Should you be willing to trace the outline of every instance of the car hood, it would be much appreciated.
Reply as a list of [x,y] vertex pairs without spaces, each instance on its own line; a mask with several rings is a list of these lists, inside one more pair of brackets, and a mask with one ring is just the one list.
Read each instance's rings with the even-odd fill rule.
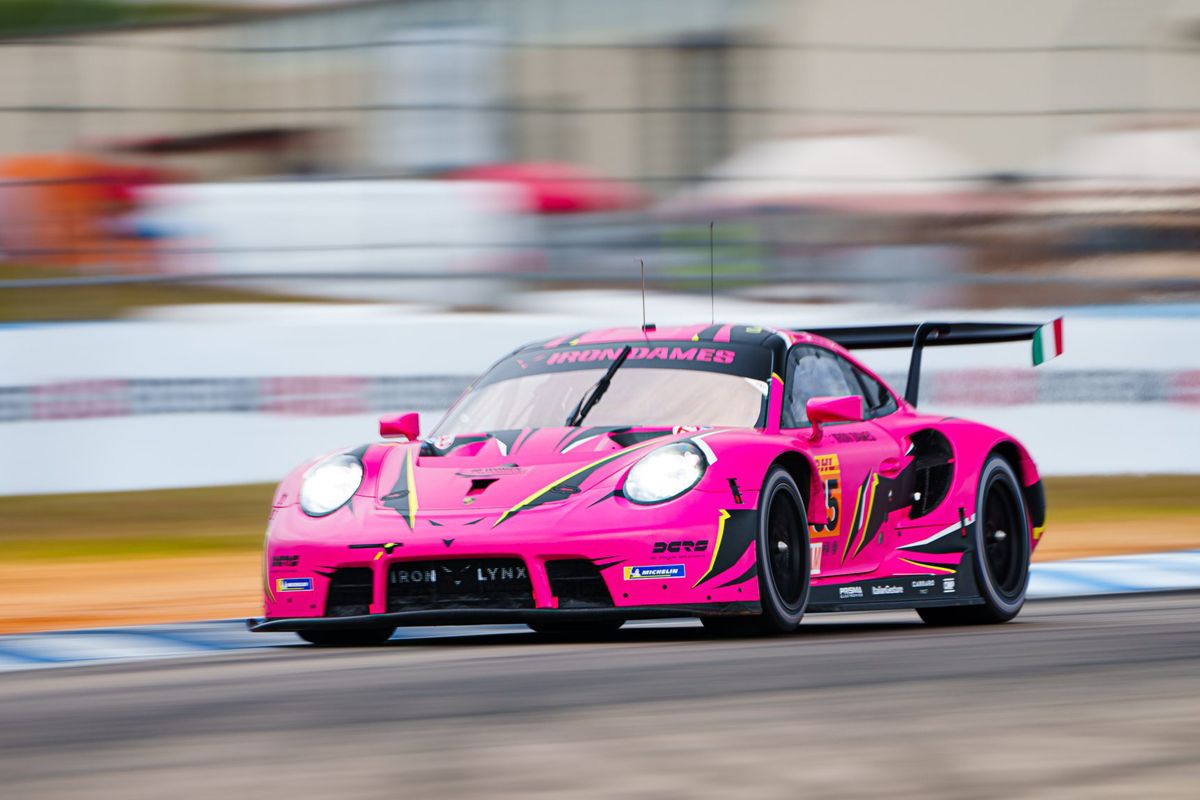
[[418,443],[379,446],[385,451],[377,471],[374,492],[377,506],[392,508],[406,516],[433,511],[508,510],[525,503],[525,507],[563,500],[600,484],[657,444],[687,437],[685,430],[666,428],[557,427],[499,431],[452,437],[441,437]]

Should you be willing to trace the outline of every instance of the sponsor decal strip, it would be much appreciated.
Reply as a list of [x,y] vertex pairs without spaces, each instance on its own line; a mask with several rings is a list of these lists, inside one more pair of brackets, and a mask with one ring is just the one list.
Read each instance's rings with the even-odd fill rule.
[[627,566],[623,568],[625,580],[666,579],[683,578],[686,574],[686,568],[684,564],[669,564],[667,565]]
[[313,583],[312,578],[304,577],[306,578],[279,578],[276,582],[276,590],[280,592],[311,591],[313,587]]

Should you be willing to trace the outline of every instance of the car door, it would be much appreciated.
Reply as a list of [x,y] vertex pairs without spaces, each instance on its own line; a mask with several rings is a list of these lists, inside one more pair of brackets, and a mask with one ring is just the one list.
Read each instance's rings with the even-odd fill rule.
[[[835,352],[806,344],[791,347],[787,359],[782,429],[795,435],[797,448],[809,451],[817,467],[823,494],[811,498],[810,505],[824,504],[826,522],[809,526],[810,542],[814,545],[813,560],[815,576],[860,574],[874,570],[880,564],[885,548],[890,505],[891,478],[901,470],[900,444],[874,420],[878,410],[878,399],[856,374],[855,368]],[[863,397],[864,421],[822,424],[820,438],[812,439],[812,427],[804,410],[811,397],[850,395]]]

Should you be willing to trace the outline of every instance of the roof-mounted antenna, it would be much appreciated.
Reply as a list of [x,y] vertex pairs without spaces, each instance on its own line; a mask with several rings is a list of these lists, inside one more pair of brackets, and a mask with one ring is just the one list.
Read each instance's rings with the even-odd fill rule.
[[646,318],[646,304],[645,271],[644,260],[638,259],[641,266],[641,280],[642,302],[642,329],[643,333],[647,333],[656,330],[655,325],[647,323]]
[[715,266],[714,243],[714,222],[710,220],[710,323],[715,325]]

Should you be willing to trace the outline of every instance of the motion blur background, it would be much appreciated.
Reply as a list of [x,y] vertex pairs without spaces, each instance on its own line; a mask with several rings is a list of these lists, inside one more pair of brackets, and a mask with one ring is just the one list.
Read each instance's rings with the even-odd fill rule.
[[[273,481],[307,457],[372,438],[379,412],[422,410],[426,429],[475,373],[521,342],[590,327],[641,323],[639,259],[644,259],[649,319],[659,324],[707,319],[711,222],[719,319],[796,326],[941,318],[1044,320],[1066,314],[1066,357],[1034,372],[1023,346],[928,355],[924,405],[989,421],[1027,440],[1051,482],[1051,523],[1068,555],[1195,546],[1200,536],[1200,0],[605,0],[378,0],[373,2],[0,0],[0,543],[0,630],[254,614],[258,547]],[[867,357],[889,377],[904,374],[904,353]],[[87,572],[86,589],[72,590],[71,568]]]

